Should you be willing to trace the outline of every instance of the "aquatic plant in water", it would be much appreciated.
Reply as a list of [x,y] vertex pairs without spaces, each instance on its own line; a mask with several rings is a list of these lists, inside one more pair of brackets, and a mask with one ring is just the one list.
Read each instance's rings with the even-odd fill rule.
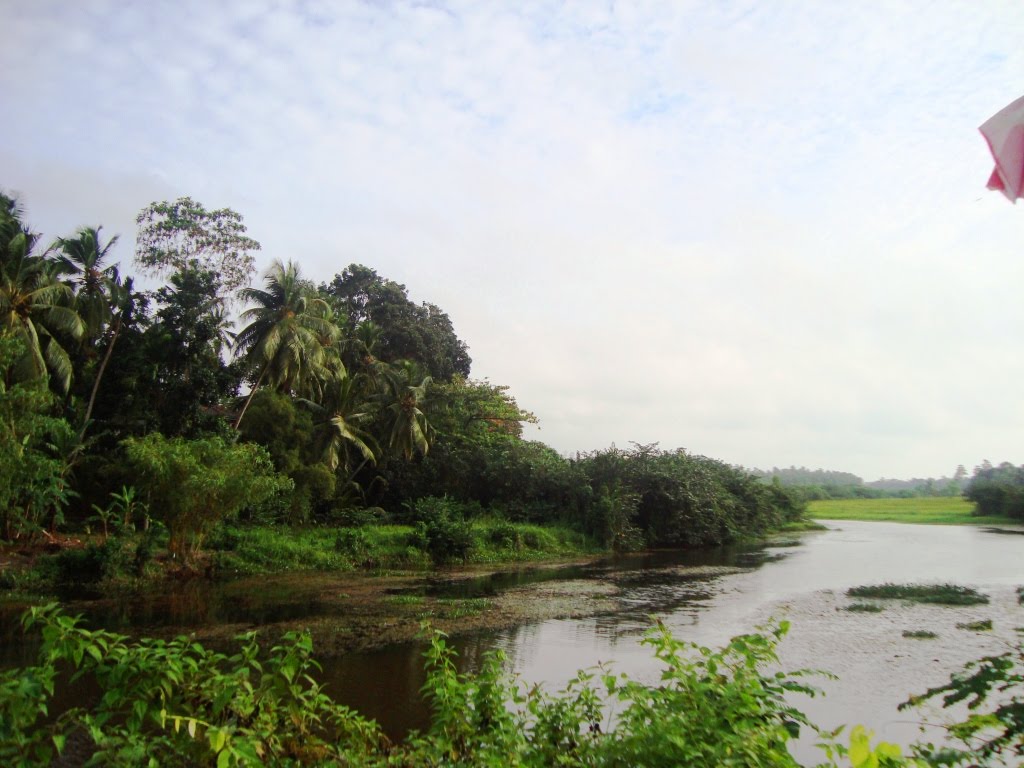
[[897,599],[915,602],[949,605],[961,605],[984,604],[989,602],[989,597],[973,588],[952,584],[908,584],[904,585],[885,583],[880,585],[869,585],[854,587],[847,590],[846,596],[881,599]]

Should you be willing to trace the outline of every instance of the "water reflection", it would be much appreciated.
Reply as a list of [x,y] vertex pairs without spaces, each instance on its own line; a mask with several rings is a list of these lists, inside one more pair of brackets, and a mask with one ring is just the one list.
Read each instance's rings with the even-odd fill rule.
[[[829,697],[800,703],[818,724],[865,723],[885,739],[908,742],[918,737],[915,715],[898,714],[895,707],[910,694],[943,682],[966,661],[998,651],[1024,619],[1014,588],[1024,585],[1024,539],[1006,529],[845,522],[773,547],[736,547],[694,552],[652,552],[566,567],[528,567],[470,579],[428,578],[403,591],[439,597],[475,598],[546,581],[597,580],[616,586],[624,611],[581,619],[543,621],[508,630],[454,638],[460,670],[478,669],[487,650],[501,649],[524,683],[560,688],[580,669],[604,662],[641,680],[657,680],[659,669],[641,639],[655,617],[662,619],[679,638],[716,646],[777,616],[791,620],[794,628],[780,649],[783,666],[824,668],[841,675],[838,682],[823,683]],[[196,582],[132,599],[76,604],[72,610],[86,610],[93,622],[117,630],[238,624],[244,627],[329,614],[345,615],[344,601],[324,599],[334,587],[329,579],[298,576],[214,584]],[[421,699],[424,644],[412,643],[322,661],[328,693],[377,721],[394,737],[427,726],[429,714]],[[949,582],[977,587],[992,596],[991,604],[966,608],[889,604],[879,615],[846,612],[848,586],[885,582]],[[0,620],[0,663],[7,665],[31,662],[31,651],[20,642],[13,613]],[[912,641],[901,635],[906,629],[930,629],[938,635],[934,641]],[[992,619],[993,632],[967,632],[956,623]]]

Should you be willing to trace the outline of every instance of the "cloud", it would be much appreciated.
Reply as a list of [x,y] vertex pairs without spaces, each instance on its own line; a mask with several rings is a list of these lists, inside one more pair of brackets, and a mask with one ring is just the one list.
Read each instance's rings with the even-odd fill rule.
[[744,464],[825,466],[871,476],[937,474],[987,458],[1024,461],[1015,443],[1024,421],[1012,384],[1020,379],[1019,220],[1015,210],[982,190],[990,161],[975,126],[1019,94],[1024,18],[1012,3],[764,4],[701,2],[612,4],[334,3],[329,2],[80,4],[43,0],[0,7],[7,43],[0,52],[0,87],[18,119],[6,121],[0,185],[25,191],[32,221],[54,236],[87,221],[130,234],[135,213],[150,201],[184,195],[241,211],[265,258],[297,258],[312,278],[325,281],[352,261],[364,262],[448,311],[475,358],[475,373],[511,386],[522,405],[541,416],[541,438],[563,451],[656,440]]

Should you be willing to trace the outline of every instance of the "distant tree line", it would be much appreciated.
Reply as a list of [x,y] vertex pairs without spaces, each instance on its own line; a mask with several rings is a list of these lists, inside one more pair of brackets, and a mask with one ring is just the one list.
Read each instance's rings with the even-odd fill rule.
[[567,523],[613,547],[708,544],[757,533],[801,513],[795,494],[721,462],[649,445],[562,457],[548,446],[522,438],[523,424],[536,421],[503,386],[470,378],[471,358],[447,314],[434,304],[413,302],[405,286],[355,263],[318,286],[293,262],[273,261],[256,288],[252,284],[258,242],[248,236],[241,216],[230,209],[210,210],[190,198],[152,204],[139,213],[134,268],[161,283],[147,292],[111,258],[117,237],[105,238],[100,227],[86,227],[45,247],[13,197],[0,194],[0,537],[10,540],[50,536],[91,524],[147,525],[150,519],[167,526],[172,552],[188,561],[222,520],[287,525],[414,522],[420,508],[454,520],[487,513],[515,521]]
[[846,472],[818,469],[811,470],[804,467],[774,468],[768,471],[752,470],[767,481],[776,478],[784,487],[796,489],[806,501],[812,500],[895,497],[899,498],[957,496],[964,492],[967,477],[966,470],[960,464],[952,477],[930,478],[915,478],[907,480],[887,479],[866,482],[859,476]]

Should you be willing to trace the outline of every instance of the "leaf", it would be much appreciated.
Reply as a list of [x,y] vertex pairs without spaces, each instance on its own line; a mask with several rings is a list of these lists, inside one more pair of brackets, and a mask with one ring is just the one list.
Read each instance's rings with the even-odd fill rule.
[[221,752],[227,740],[227,735],[226,731],[220,728],[212,728],[208,730],[207,737],[211,747],[214,752]]

